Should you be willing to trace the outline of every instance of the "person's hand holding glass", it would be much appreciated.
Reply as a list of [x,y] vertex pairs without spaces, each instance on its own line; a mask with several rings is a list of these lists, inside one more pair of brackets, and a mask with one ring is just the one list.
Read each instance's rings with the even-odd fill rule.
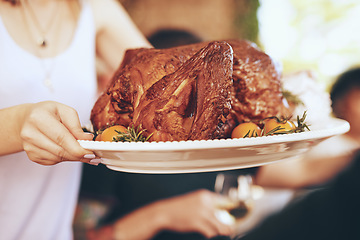
[[252,209],[254,204],[254,200],[252,196],[252,177],[249,175],[242,175],[222,174],[222,173],[217,175],[214,188],[215,192],[220,195],[217,205],[218,209],[216,213],[219,220],[227,224],[231,224],[233,225],[238,224],[246,218],[249,214]]

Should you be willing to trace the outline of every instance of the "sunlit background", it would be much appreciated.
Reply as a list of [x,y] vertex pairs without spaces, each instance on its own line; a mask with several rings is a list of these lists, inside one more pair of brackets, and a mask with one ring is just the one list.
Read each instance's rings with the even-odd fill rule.
[[181,29],[189,31],[199,36],[204,40],[213,40],[235,38],[245,38],[255,42],[267,53],[282,62],[284,74],[302,70],[312,70],[319,81],[327,88],[331,85],[337,75],[351,67],[360,65],[360,0],[235,0],[120,0],[142,32],[148,37],[162,29]]
[[319,0],[315,1],[309,0],[260,0],[260,7],[258,8],[259,32],[259,41],[266,52],[272,56],[281,60],[284,68],[284,72],[290,72],[305,69],[310,69],[317,73],[318,80],[328,85],[332,83],[333,79],[339,74],[351,67],[360,64],[360,0]]

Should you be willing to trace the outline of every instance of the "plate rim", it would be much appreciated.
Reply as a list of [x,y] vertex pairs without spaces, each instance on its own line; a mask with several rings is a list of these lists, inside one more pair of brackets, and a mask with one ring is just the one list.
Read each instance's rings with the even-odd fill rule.
[[[328,123],[336,125],[331,129],[324,127],[325,123],[312,130],[299,133],[294,133],[282,135],[277,135],[258,137],[251,138],[231,139],[199,140],[176,141],[160,142],[110,142],[86,140],[78,140],[79,144],[86,149],[96,151],[143,152],[158,152],[175,151],[192,150],[212,148],[226,148],[241,147],[258,146],[276,143],[321,139],[345,133],[351,128],[348,122],[342,119],[330,117],[332,118],[327,119]],[[311,129],[314,126],[310,126]]]

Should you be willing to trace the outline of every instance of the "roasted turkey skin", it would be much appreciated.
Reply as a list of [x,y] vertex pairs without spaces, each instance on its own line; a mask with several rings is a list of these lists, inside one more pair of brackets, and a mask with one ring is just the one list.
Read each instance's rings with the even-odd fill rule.
[[[132,125],[136,127],[141,123],[143,128],[147,129],[147,133],[153,133],[152,141],[228,138],[233,128],[239,123],[250,120],[258,120],[272,116],[287,116],[291,115],[281,91],[281,72],[279,67],[273,59],[257,47],[254,43],[244,40],[226,40],[224,41],[205,42],[166,49],[141,48],[128,50],[122,63],[119,67],[107,89],[99,98],[92,109],[91,118],[95,131],[117,124],[127,126]],[[214,133],[203,133],[202,127],[205,121],[200,119],[200,106],[206,106],[211,109],[200,96],[217,96],[221,104],[216,108],[223,108],[221,116],[222,122],[213,123]],[[226,84],[222,84],[223,89],[210,87],[218,84],[214,74],[222,75],[231,73],[230,87]],[[177,110],[170,110],[171,103],[165,101],[163,96],[167,96],[173,105],[177,105]],[[173,88],[177,89],[172,98],[168,92]],[[222,103],[223,92],[226,92],[226,105]],[[159,99],[150,104],[150,97]],[[193,116],[197,113],[198,120],[193,117],[189,118],[189,113]],[[218,60],[221,55],[224,59],[224,64]],[[145,113],[151,120],[145,118]],[[166,116],[159,117],[166,112]],[[175,85],[180,82],[184,85]],[[141,117],[147,120],[140,121]],[[203,112],[204,117],[207,112]]]

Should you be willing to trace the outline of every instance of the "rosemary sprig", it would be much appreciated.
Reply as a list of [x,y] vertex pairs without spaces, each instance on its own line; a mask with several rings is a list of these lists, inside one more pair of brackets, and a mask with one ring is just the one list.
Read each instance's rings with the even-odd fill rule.
[[[264,127],[261,129],[260,136],[266,136],[282,134],[298,133],[303,132],[307,129],[309,131],[311,130],[305,121],[307,114],[305,110],[302,116],[302,117],[297,116],[297,127],[291,119],[293,117],[278,117],[276,116],[270,117],[260,120],[260,123],[262,123]],[[266,124],[263,123],[268,119],[275,119],[276,121],[279,125],[269,131],[266,130]],[[289,130],[284,130],[287,128],[282,127],[281,124],[284,124],[289,121],[295,126],[295,127]]]
[[[297,133],[304,132],[306,128],[309,132],[310,130],[310,129],[306,123],[305,120],[307,115],[305,110],[301,118],[297,114],[297,126],[294,128],[290,130],[284,130],[285,128],[280,127],[282,126],[278,126],[267,133],[266,136],[268,135],[281,134]],[[279,123],[287,123],[285,122],[290,121],[291,117],[285,118],[280,118],[276,117],[276,119],[278,122]],[[283,130],[285,131],[280,131]]]
[[149,140],[152,135],[152,134],[146,137],[142,134],[147,130],[142,128],[140,124],[136,129],[133,124],[132,126],[128,126],[126,132],[115,131],[119,134],[117,136],[113,137],[113,141],[116,142],[145,142]]
[[284,97],[287,101],[292,103],[297,106],[299,105],[303,105],[303,106],[305,105],[303,101],[298,96],[287,90],[284,90],[283,88],[282,93]]
[[310,129],[308,125],[306,124],[305,120],[307,115],[307,111],[304,111],[304,112],[301,118],[298,115],[297,118],[297,126],[295,130],[296,133],[303,132],[304,132],[306,128],[309,132],[310,130]]
[[257,132],[254,130],[251,131],[250,129],[244,136],[243,138],[256,137],[258,137],[259,136]]
[[266,133],[266,127],[263,128],[261,134],[261,136],[268,136],[276,134],[286,134],[291,133],[292,130],[286,131],[280,131],[286,129],[280,126],[278,126],[274,128],[270,130],[270,131]]

